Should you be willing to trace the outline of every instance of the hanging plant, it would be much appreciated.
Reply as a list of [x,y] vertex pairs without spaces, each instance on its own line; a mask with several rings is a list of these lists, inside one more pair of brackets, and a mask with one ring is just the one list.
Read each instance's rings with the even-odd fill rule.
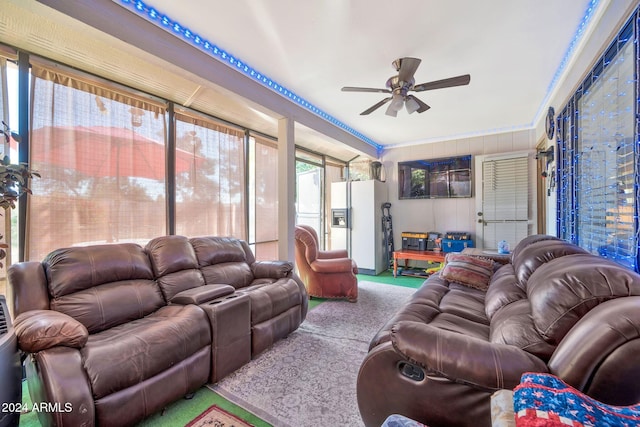
[[[34,177],[41,177],[38,173],[29,169],[28,165],[24,163],[16,164],[10,163],[9,155],[5,155],[0,163],[0,207],[5,210],[15,208],[16,203],[20,196],[26,193],[31,194],[31,190],[29,187],[29,180]],[[11,137],[17,142],[21,142],[18,134],[11,132],[8,125],[2,120],[2,134],[5,140],[5,145],[9,145]],[[0,268],[4,267],[2,262],[6,257],[6,250],[9,246],[5,243],[0,243]],[[0,240],[4,236],[0,234]]]

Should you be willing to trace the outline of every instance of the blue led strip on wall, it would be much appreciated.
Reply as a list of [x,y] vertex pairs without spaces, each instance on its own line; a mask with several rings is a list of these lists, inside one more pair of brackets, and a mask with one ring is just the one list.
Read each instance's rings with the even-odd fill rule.
[[272,79],[256,70],[241,60],[217,46],[204,39],[187,28],[174,21],[138,0],[120,0],[139,15],[143,15],[152,21],[158,23],[164,27],[172,30],[174,34],[181,35],[186,41],[228,64],[254,80],[287,98],[332,124],[340,128],[372,146],[380,153],[383,148],[381,145],[320,109]]
[[573,54],[574,51],[578,43],[581,39],[585,30],[595,11],[600,1],[601,0],[591,0],[588,7],[574,36],[554,76],[551,81],[546,93],[550,94],[555,86],[558,80],[563,73],[565,68]]

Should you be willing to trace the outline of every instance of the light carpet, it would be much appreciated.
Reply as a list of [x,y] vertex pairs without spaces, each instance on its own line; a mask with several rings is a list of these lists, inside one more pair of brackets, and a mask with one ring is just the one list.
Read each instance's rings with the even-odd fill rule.
[[310,311],[299,329],[238,370],[215,385],[211,389],[277,427],[294,427],[339,425],[352,427],[363,426],[357,406],[356,383],[359,367],[367,353],[369,343],[375,334],[407,299],[414,293],[416,289],[363,281],[359,281],[358,303],[351,303],[342,300],[326,301]]

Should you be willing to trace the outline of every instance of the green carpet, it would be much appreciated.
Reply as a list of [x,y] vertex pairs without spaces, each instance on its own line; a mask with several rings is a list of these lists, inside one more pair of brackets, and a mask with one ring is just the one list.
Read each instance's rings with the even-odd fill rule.
[[[258,427],[271,427],[271,425],[263,421],[254,415],[240,407],[223,398],[206,387],[202,387],[196,393],[192,399],[182,399],[175,402],[170,405],[163,411],[154,415],[138,424],[138,427],[169,427],[184,426],[207,409],[214,404],[246,421],[248,423]],[[21,414],[19,427],[39,427],[40,425],[36,413]],[[26,380],[23,383],[23,402],[30,408],[31,404],[27,388]]]
[[376,276],[359,274],[357,276],[359,280],[364,280],[372,282],[388,284],[392,285],[408,287],[413,288],[419,288],[426,279],[426,277],[417,277],[397,275],[399,276],[394,279],[392,270],[388,270],[383,272]]
[[[197,391],[194,397],[190,400],[182,399],[171,404],[163,411],[152,416],[138,425],[138,427],[173,427],[185,425],[214,404],[257,427],[270,427],[271,425],[247,411],[225,399],[207,388],[203,387]],[[380,283],[413,288],[419,288],[426,278],[403,276],[393,277],[393,273],[389,270],[376,276],[359,274],[358,280]],[[20,416],[20,427],[39,427],[40,424],[35,413],[27,413]],[[23,402],[31,406],[26,380],[23,384]],[[326,299],[314,298],[309,301],[309,309],[312,309],[322,303]]]

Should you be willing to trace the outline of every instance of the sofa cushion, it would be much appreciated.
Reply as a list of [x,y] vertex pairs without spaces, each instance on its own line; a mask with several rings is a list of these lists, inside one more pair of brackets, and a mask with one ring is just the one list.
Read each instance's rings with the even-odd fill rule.
[[200,267],[224,263],[235,262],[247,262],[245,251],[240,241],[236,239],[213,236],[208,237],[201,237],[191,238],[190,242],[194,250]]
[[184,270],[194,269],[198,269],[198,262],[194,250],[187,237],[178,235],[168,235],[155,238],[148,242],[145,248],[149,256],[150,260],[155,276],[157,277]]
[[495,313],[503,307],[513,302],[526,298],[526,293],[517,280],[515,274],[512,264],[505,264],[494,273],[486,293],[485,302],[485,313],[488,318],[492,319]]
[[176,296],[186,291],[196,288],[203,287],[205,284],[205,280],[201,271],[197,269],[188,269],[168,274],[157,278],[157,282],[161,290],[165,300],[168,302],[173,302]]
[[186,359],[211,343],[211,335],[207,315],[200,307],[192,305],[183,306],[173,305],[163,307],[149,316],[91,335],[81,352],[85,369],[93,390],[94,398],[98,399],[142,382],[168,369]]
[[546,342],[534,325],[531,313],[531,308],[528,300],[523,299],[511,303],[505,306],[495,313],[491,321],[490,338],[489,338],[492,343],[513,345],[539,357],[543,360],[548,361],[556,347]]
[[47,256],[43,262],[51,297],[50,308],[68,315],[82,323],[91,334],[146,316],[166,304],[161,293],[153,278],[153,272],[148,257],[142,248],[134,244],[124,243],[120,244],[67,248],[54,251]]
[[448,281],[437,274],[429,277],[414,293],[404,305],[385,324],[370,341],[370,349],[384,342],[389,341],[391,329],[397,323],[403,321],[411,321],[429,324],[434,327],[463,334],[487,341],[489,337],[489,323],[484,310],[484,298],[485,292]]
[[438,306],[440,313],[450,315],[484,325],[488,324],[484,308],[485,292],[477,289],[453,282],[448,283],[448,291],[442,297]]
[[136,279],[154,280],[153,272],[147,255],[139,245],[127,243],[109,245],[99,245],[58,249],[46,256],[43,262],[51,296],[55,299],[59,297],[98,286],[107,283]]
[[64,313],[81,322],[91,334],[99,332],[143,317],[152,313],[165,304],[162,294],[155,282],[150,280],[125,280],[106,284],[82,291],[77,292],[51,300],[51,309]]
[[[253,282],[254,278],[249,265],[243,262],[230,262],[228,263],[224,263],[206,266],[202,267],[201,270],[206,284],[228,284],[232,286],[236,289],[244,288],[248,286]],[[272,282],[271,278],[266,281]]]
[[145,249],[149,255],[150,261],[158,284],[166,301],[171,302],[177,294],[190,289],[202,286],[206,283],[201,272],[198,268],[198,262],[194,250],[187,237],[176,235],[169,236],[163,236],[153,239],[146,245]]
[[549,343],[557,345],[571,328],[590,310],[604,301],[620,297],[640,295],[640,276],[621,265],[607,259],[587,254],[577,254],[564,256],[549,262],[537,269],[529,278],[527,292],[531,307],[531,312],[534,323],[539,332]]
[[445,265],[440,274],[445,279],[451,282],[461,283],[470,287],[482,290],[486,290],[493,273],[493,261],[479,257],[466,255],[457,253],[448,253],[445,259]]
[[515,248],[513,248],[511,255],[512,255],[512,259],[519,256],[519,252],[531,244],[546,240],[562,240],[555,236],[548,235],[542,234],[533,234],[535,235],[530,235],[524,238],[518,242]]
[[578,246],[562,240],[556,239],[542,239],[529,244],[522,248],[517,252],[513,254],[512,261],[516,277],[521,286],[525,288],[528,280],[532,273],[542,265],[554,259],[568,255],[577,254],[588,254],[588,252]]
[[244,247],[242,241],[236,239],[230,238],[212,236],[210,237],[200,237],[189,239],[194,249],[198,263],[206,284],[228,284],[237,289],[249,286],[254,279],[254,275]]

